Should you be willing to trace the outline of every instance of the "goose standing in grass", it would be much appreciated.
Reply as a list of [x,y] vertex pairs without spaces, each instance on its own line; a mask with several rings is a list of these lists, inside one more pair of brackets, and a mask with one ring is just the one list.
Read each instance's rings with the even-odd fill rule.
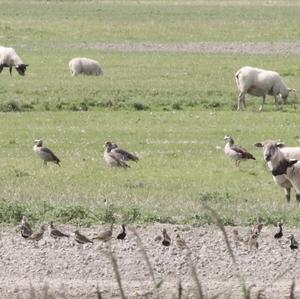
[[53,222],[54,221],[49,221],[48,226],[49,224],[48,230],[49,228],[49,235],[55,239],[61,238],[64,237],[69,237],[69,235],[67,234],[65,234],[59,230],[54,227]]
[[96,240],[100,240],[104,242],[106,242],[110,240],[111,240],[112,236],[113,224],[111,224],[109,229],[101,233],[97,236],[91,239]]
[[122,240],[124,240],[126,236],[126,232],[125,225],[123,224],[121,225],[122,229],[122,232],[121,232],[117,235],[117,239]]
[[290,247],[292,250],[298,249],[299,245],[298,243],[295,239],[293,234],[292,234],[287,238],[290,239],[291,242]]
[[226,142],[226,144],[224,150],[225,154],[229,156],[231,159],[235,161],[235,166],[238,167],[239,167],[240,161],[243,160],[251,159],[256,160],[255,157],[244,148],[234,144],[234,139],[230,136],[225,136],[224,139]]
[[45,147],[43,147],[43,141],[39,139],[34,141],[34,145],[33,149],[36,154],[42,159],[45,166],[47,165],[47,162],[52,162],[60,166],[60,160],[49,148]]
[[37,245],[39,240],[40,241],[43,237],[44,233],[46,229],[45,225],[41,225],[40,229],[37,231],[31,234],[27,239],[27,240],[31,240],[36,242],[36,247]]
[[22,237],[26,239],[30,236],[32,235],[32,229],[30,225],[27,221],[27,220],[26,216],[23,216],[22,219],[21,223],[20,230]]
[[275,239],[279,239],[283,237],[283,227],[282,229],[283,225],[281,222],[278,222],[277,226],[279,227],[279,231],[276,233],[275,233],[274,237]]
[[125,162],[131,161],[135,161],[136,163],[139,159],[137,156],[125,150],[119,148],[117,144],[110,141],[107,141],[104,146],[105,148],[104,155],[104,159],[106,163],[110,166],[115,167],[120,167],[127,168],[131,167]]
[[163,238],[162,245],[166,246],[170,246],[171,242],[171,239],[166,230],[167,229],[163,229],[162,234],[163,232]]
[[75,236],[75,241],[79,243],[79,244],[92,243],[93,243],[93,241],[89,239],[85,236],[80,233],[79,230],[77,230],[74,232]]

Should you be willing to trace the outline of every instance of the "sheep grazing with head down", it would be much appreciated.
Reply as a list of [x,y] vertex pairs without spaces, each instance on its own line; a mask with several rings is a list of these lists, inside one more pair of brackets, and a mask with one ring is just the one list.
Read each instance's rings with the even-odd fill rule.
[[12,75],[12,68],[15,67],[15,68],[20,75],[25,75],[26,68],[28,67],[28,64],[24,64],[20,57],[17,54],[13,48],[9,48],[0,46],[0,73],[1,73],[4,67],[8,67],[10,71],[10,75]]
[[98,62],[94,60],[87,58],[73,58],[69,63],[69,68],[72,76],[76,76],[80,74],[88,75],[92,75],[96,76],[103,75],[103,72]]
[[300,157],[300,147],[287,147],[283,144],[279,142],[272,140],[264,140],[266,141],[256,143],[255,146],[263,149],[264,160],[267,161],[269,168],[272,172],[274,182],[281,186],[285,191],[285,195],[288,202],[290,202],[290,193],[292,188],[294,187],[296,194],[296,198],[299,203],[300,199],[300,163],[295,164]]
[[237,110],[239,110],[245,106],[245,95],[249,94],[254,96],[263,97],[262,105],[259,110],[261,111],[265,102],[267,94],[274,96],[275,100],[276,109],[278,109],[278,98],[280,94],[285,104],[288,96],[291,91],[296,91],[295,89],[291,89],[286,86],[277,72],[255,68],[249,66],[245,66],[238,70],[235,76],[236,83],[238,88],[240,92],[238,98],[238,105]]

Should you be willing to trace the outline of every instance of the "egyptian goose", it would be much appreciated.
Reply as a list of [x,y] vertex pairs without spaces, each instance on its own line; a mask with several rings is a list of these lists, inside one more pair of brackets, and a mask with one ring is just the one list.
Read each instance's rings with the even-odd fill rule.
[[243,160],[251,159],[256,160],[254,156],[245,149],[241,147],[234,144],[234,141],[232,137],[230,136],[225,136],[224,139],[227,142],[224,149],[225,154],[229,156],[231,159],[235,161],[236,168],[237,167],[239,167],[240,161]]
[[104,159],[107,164],[108,165],[112,167],[120,167],[125,168],[125,169],[130,167],[126,162],[124,159],[124,156],[116,151],[117,148],[113,144],[111,141],[107,141],[104,146],[105,148],[104,155]]
[[31,234],[27,239],[27,240],[31,240],[36,242],[36,246],[38,245],[38,241],[40,241],[43,237],[44,233],[46,229],[45,225],[42,225],[39,230]]
[[45,147],[43,147],[43,141],[39,139],[37,140],[35,140],[34,143],[33,149],[36,154],[42,159],[45,166],[47,165],[47,162],[52,162],[60,166],[60,160],[49,148]]
[[178,248],[183,250],[183,249],[187,248],[187,245],[184,239],[179,236],[181,235],[177,234],[176,237],[176,244]]

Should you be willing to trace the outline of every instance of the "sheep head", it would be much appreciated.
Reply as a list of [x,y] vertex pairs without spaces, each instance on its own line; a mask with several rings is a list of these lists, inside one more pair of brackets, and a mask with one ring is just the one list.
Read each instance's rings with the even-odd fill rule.
[[14,67],[16,68],[16,69],[19,74],[23,76],[25,75],[26,68],[30,65],[26,64],[20,64]]

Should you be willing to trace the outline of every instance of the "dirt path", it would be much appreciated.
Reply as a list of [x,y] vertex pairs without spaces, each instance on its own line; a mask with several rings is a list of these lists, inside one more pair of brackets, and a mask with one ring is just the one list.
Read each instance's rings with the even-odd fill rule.
[[175,52],[198,53],[226,53],[257,54],[296,54],[300,54],[300,43],[272,42],[243,43],[239,42],[231,42],[227,43],[221,42],[174,43],[159,43],[145,42],[143,43],[81,43],[64,45],[65,48],[86,49],[98,49],[104,51],[131,52]]
[[[27,298],[34,293],[39,298],[41,292],[48,288],[47,292],[58,298],[97,298],[96,293],[97,285],[102,293],[103,298],[120,297],[119,289],[117,285],[110,258],[107,254],[108,248],[107,244],[97,240],[94,244],[80,245],[75,242],[73,237],[57,241],[53,239],[47,233],[36,249],[32,242],[24,239],[14,230],[1,232],[0,249],[0,298]],[[234,298],[241,298],[241,288],[235,273],[235,268],[229,255],[220,231],[213,227],[194,228],[157,224],[138,228],[138,232],[147,251],[154,273],[157,282],[164,279],[159,291],[161,298],[174,298],[178,290],[178,281],[182,280],[183,294],[192,298],[195,290],[195,284],[187,258],[187,252],[178,248],[175,243],[175,237],[178,232],[184,237],[192,252],[192,261],[205,294],[214,295],[221,292]],[[239,270],[248,286],[253,285],[252,290],[254,294],[263,289],[268,298],[282,298],[289,293],[293,277],[300,278],[300,265],[297,251],[292,251],[289,247],[288,234],[292,232],[300,241],[300,231],[285,229],[285,235],[280,243],[272,237],[276,228],[264,228],[259,241],[259,250],[250,252],[246,245],[234,247],[232,237],[232,228],[228,227],[227,231],[233,247]],[[148,268],[133,234],[129,233],[127,238],[123,241],[115,239],[120,229],[116,228],[113,234],[112,249],[117,260],[125,294],[131,298],[136,298],[152,290],[153,285]],[[165,247],[159,242],[154,241],[155,237],[160,234],[163,227],[167,229],[173,241],[170,247]],[[105,228],[101,226],[87,228],[82,228],[81,231],[90,237]],[[295,295],[300,295],[300,280],[296,281]],[[62,226],[61,229],[67,232],[74,232],[74,227]],[[249,229],[239,227],[240,235],[246,235]]]

